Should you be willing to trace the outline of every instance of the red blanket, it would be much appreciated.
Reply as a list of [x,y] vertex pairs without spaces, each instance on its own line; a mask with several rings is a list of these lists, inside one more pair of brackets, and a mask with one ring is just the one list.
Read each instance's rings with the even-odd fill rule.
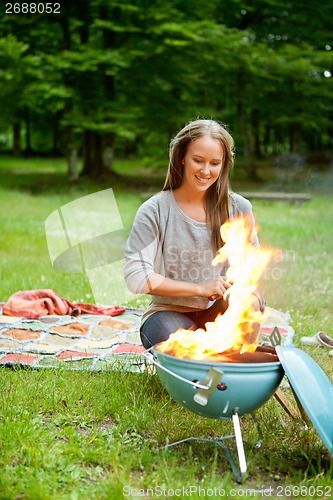
[[116,316],[126,311],[125,307],[121,306],[112,306],[106,307],[83,303],[72,303],[56,294],[52,289],[42,289],[36,290],[20,291],[13,294],[4,305],[2,314],[12,316],[20,316],[31,319],[36,319],[42,316],[49,315],[70,315],[77,316],[82,313],[100,315]]

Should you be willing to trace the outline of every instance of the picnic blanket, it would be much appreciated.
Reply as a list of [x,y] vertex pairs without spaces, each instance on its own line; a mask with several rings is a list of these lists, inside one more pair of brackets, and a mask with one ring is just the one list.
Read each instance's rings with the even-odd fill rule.
[[[74,370],[110,370],[143,372],[147,365],[145,358],[141,354],[144,350],[140,340],[139,329],[143,309],[128,309],[118,317],[105,314],[82,314],[78,316],[48,314],[35,319],[28,319],[23,317],[3,315],[0,303],[0,367],[18,365],[34,368],[62,368]],[[290,319],[289,315],[271,308],[266,308],[266,319],[260,330],[260,343],[269,344],[272,331],[277,327],[281,335],[283,344],[292,344],[294,331],[290,324]]]
[[93,304],[81,303],[73,303],[55,293],[52,289],[41,289],[35,290],[18,291],[11,296],[3,306],[3,314],[11,316],[22,316],[31,319],[36,319],[44,315],[66,315],[77,316],[83,313],[92,314],[102,314],[112,316],[116,316],[126,311],[125,307],[116,305],[107,307],[99,306]]

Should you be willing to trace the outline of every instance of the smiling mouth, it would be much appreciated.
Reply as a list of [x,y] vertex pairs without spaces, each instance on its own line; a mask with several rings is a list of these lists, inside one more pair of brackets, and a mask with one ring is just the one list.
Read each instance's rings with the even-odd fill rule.
[[205,184],[210,180],[210,177],[204,178],[197,175],[195,175],[195,177],[200,183]]

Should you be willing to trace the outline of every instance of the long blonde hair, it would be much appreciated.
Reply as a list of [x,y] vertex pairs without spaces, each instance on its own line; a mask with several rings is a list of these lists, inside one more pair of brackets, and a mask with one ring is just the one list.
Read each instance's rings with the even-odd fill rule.
[[229,217],[229,176],[234,158],[234,142],[232,137],[223,125],[214,120],[209,120],[199,119],[190,122],[171,139],[169,147],[169,163],[168,170],[163,190],[173,190],[179,188],[183,182],[184,166],[182,163],[190,143],[195,140],[204,136],[209,136],[219,141],[222,147],[223,153],[222,167],[218,178],[210,187],[207,191],[205,199],[205,207],[207,214],[207,218],[211,226],[212,232],[212,243],[216,252],[223,244],[220,233],[220,227]]

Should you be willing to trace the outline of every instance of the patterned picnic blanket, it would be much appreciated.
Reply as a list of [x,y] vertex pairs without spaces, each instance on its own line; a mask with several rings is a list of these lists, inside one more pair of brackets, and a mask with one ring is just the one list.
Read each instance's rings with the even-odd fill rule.
[[[141,344],[139,333],[140,320],[143,311],[138,309],[127,309],[125,313],[118,316],[84,314],[77,317],[52,315],[43,316],[37,319],[28,319],[19,317],[2,315],[0,306],[0,366],[7,366],[20,365],[36,368],[56,368],[61,367],[74,370],[115,370],[141,372],[146,369],[146,363],[144,357],[140,355],[144,350]],[[277,327],[285,345],[292,344],[294,331],[290,324],[290,319],[289,315],[271,308],[266,308],[266,319],[260,330],[260,343],[269,344],[272,331]]]

